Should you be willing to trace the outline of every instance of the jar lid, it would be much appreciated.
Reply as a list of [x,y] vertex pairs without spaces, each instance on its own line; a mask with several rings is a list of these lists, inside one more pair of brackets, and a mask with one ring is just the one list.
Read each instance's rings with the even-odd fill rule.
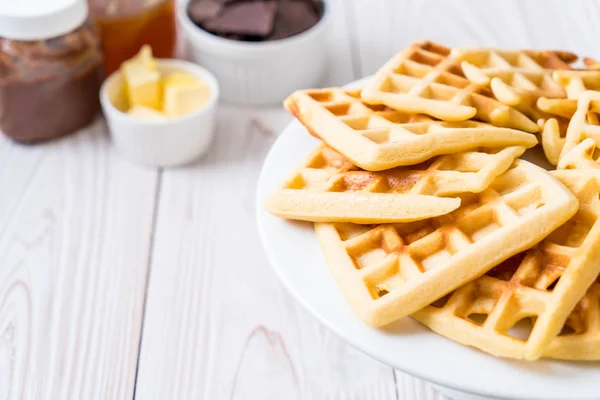
[[6,1],[0,0],[0,37],[15,40],[42,40],[60,36],[73,30],[82,25],[87,18],[88,12],[87,2],[83,0],[12,0]]

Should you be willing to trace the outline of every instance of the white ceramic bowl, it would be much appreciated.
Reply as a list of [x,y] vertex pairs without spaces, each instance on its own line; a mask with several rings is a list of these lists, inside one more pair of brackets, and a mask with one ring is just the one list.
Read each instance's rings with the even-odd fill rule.
[[188,42],[193,60],[213,72],[221,84],[223,99],[230,102],[253,105],[265,105],[278,103],[295,90],[318,86],[326,69],[326,33],[331,11],[329,2],[324,0],[324,13],[320,21],[309,30],[289,38],[267,42],[246,42],[224,39],[209,33],[196,26],[190,19],[187,12],[187,6],[190,0],[178,0],[177,5],[177,17]]
[[210,90],[209,98],[201,108],[183,116],[154,121],[148,121],[135,118],[123,112],[124,106],[122,102],[125,97],[125,88],[124,81],[119,71],[112,74],[104,83],[100,92],[100,99],[112,139],[119,152],[127,158],[134,162],[150,166],[161,166],[166,167],[182,165],[197,159],[206,153],[213,139],[217,101],[219,97],[219,85],[215,77],[206,69],[187,61],[177,60],[166,60],[158,59],[158,64],[161,72],[182,71],[192,74],[205,82]]

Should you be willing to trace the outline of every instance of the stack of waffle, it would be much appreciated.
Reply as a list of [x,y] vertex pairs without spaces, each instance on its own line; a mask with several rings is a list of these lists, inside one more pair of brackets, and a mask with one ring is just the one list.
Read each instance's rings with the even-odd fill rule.
[[[266,207],[274,216],[313,222],[328,265],[350,306],[365,323],[378,328],[409,315],[445,337],[499,356],[532,360],[542,357],[600,360],[600,150],[600,91],[600,68],[588,59],[583,69],[574,69],[575,54],[556,51],[477,49],[453,49],[431,42],[415,42],[385,64],[364,88],[357,90],[338,88],[304,90],[292,94],[283,104],[321,143],[289,177],[267,197]],[[559,169],[550,172],[518,157],[538,143],[537,132],[548,161]]]

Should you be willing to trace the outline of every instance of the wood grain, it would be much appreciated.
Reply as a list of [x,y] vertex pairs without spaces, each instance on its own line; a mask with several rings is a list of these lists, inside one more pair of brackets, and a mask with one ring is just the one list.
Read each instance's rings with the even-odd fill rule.
[[255,224],[255,189],[262,162],[275,136],[291,119],[284,111],[264,112],[258,120],[253,110],[224,109],[219,117],[220,125],[213,153],[192,168],[165,172],[161,189],[156,230],[156,243],[153,254],[136,395],[140,399],[188,398],[225,399],[334,398],[393,398],[395,394],[392,370],[354,351],[326,331],[300,308],[280,284],[268,265],[257,236]]
[[451,400],[446,397],[438,393],[428,384],[424,381],[396,370],[395,378],[396,376],[396,381],[398,400]]
[[[261,111],[224,108],[219,115],[220,124],[212,154],[192,168],[164,173],[161,189],[141,352],[136,397],[142,399],[161,399],[166,397],[220,399],[396,399],[393,370],[355,351],[325,330],[302,310],[279,283],[269,267],[257,236],[254,213],[257,178],[264,158],[276,135],[291,119],[283,110]],[[346,15],[342,0],[331,3],[333,12],[339,16],[332,21],[329,51],[332,66],[324,85],[340,85],[355,79]]]
[[[0,399],[74,398],[81,399],[145,399],[186,398],[221,399],[288,399],[447,400],[422,381],[384,366],[353,349],[320,326],[288,295],[271,271],[258,241],[254,218],[255,187],[260,167],[271,143],[291,118],[280,109],[243,109],[224,106],[219,115],[220,126],[212,154],[188,168],[160,172],[131,165],[113,153],[102,121],[77,135],[44,146],[22,147],[0,137]],[[594,0],[490,0],[483,2],[468,0],[331,0],[332,24],[328,43],[331,69],[323,85],[340,85],[374,72],[390,55],[414,40],[430,39],[456,46],[481,45],[503,47],[561,48],[600,58],[596,39],[600,34],[600,3]],[[145,317],[142,309],[147,294]]]
[[104,124],[99,121],[84,133],[42,146],[28,147],[14,145],[4,138],[0,139],[0,294],[0,399],[93,398],[128,399],[132,397],[141,322],[156,177],[155,172],[130,165],[118,158],[109,147]]

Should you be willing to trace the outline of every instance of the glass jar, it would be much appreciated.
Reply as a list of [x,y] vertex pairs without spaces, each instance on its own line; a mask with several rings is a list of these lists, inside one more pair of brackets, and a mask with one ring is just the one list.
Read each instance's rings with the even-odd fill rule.
[[123,62],[137,54],[143,45],[147,44],[151,46],[155,56],[159,58],[171,58],[174,54],[176,43],[176,30],[173,0],[88,0],[90,7],[91,15],[98,25],[102,42],[107,75],[116,71]]
[[42,0],[33,0],[28,2],[13,2],[8,6],[0,3],[0,129],[13,140],[24,143],[34,143],[59,137],[73,132],[89,124],[100,111],[99,92],[104,76],[100,44],[95,27],[87,22],[87,5],[84,0],[56,0],[49,2]]

